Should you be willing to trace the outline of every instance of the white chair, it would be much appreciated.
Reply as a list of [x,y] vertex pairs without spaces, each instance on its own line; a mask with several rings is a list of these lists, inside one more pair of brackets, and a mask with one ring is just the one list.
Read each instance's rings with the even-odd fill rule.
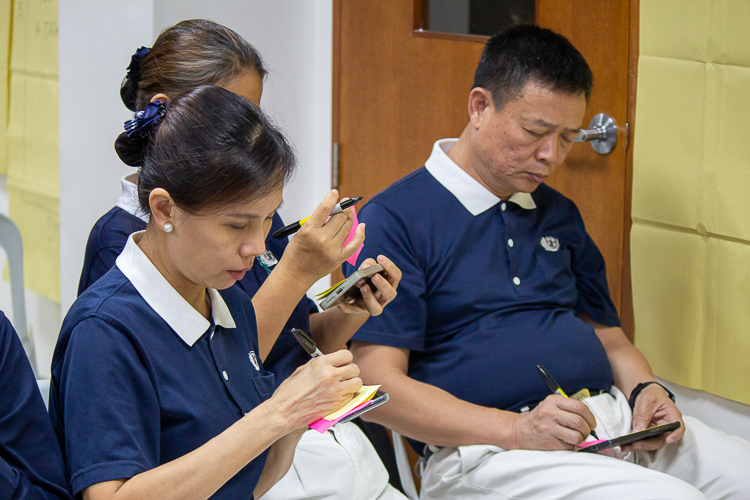
[[405,495],[411,500],[420,500],[413,477],[412,472],[403,437],[396,432],[391,430],[395,456],[400,479]]
[[0,214],[0,244],[7,254],[9,271],[13,314],[13,325],[22,343],[31,364],[33,371],[37,373],[36,361],[33,343],[28,333],[25,311],[24,278],[23,269],[23,248],[21,234],[14,222],[5,215]]

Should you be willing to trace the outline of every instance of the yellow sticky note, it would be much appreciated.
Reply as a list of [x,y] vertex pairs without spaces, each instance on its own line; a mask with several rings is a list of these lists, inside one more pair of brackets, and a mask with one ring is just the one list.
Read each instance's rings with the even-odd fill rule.
[[372,398],[376,392],[381,386],[377,385],[378,386],[364,386],[358,391],[353,399],[339,410],[324,417],[324,420],[333,421],[347,413],[361,404]]
[[345,279],[333,285],[329,288],[322,292],[317,294],[315,297],[319,299],[324,298],[332,292],[340,285],[346,281],[346,279]]

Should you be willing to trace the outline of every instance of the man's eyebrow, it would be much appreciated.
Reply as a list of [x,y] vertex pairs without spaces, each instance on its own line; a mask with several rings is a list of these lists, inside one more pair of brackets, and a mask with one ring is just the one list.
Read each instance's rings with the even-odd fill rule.
[[[555,125],[547,122],[542,119],[537,119],[536,121],[535,119],[535,124],[546,128],[554,128],[557,126]],[[579,128],[574,129],[568,128],[565,129],[566,132],[569,132],[577,135],[581,130],[580,126]]]

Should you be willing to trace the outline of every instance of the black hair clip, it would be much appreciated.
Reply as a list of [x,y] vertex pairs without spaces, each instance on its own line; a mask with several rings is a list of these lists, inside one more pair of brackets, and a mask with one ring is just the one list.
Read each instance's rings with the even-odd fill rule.
[[124,128],[128,137],[137,134],[144,138],[150,131],[165,115],[167,104],[156,100],[147,104],[144,110],[136,112],[134,118],[125,122]]
[[143,58],[149,53],[151,49],[142,45],[131,57],[130,65],[127,68],[127,77],[137,77],[140,73],[140,64]]

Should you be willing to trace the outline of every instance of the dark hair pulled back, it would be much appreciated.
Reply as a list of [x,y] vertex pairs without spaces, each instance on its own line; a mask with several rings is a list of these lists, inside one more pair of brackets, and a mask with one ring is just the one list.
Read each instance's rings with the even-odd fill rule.
[[182,21],[162,31],[150,50],[140,61],[137,71],[128,73],[121,85],[120,93],[124,104],[132,111],[142,110],[155,94],[163,93],[172,98],[180,96],[201,85],[222,85],[248,70],[256,72],[263,80],[267,73],[260,55],[256,49],[231,29],[209,20],[196,19]]
[[495,107],[502,108],[508,101],[519,97],[528,81],[533,81],[557,91],[567,92],[573,94],[584,93],[587,102],[593,90],[593,75],[584,57],[565,37],[550,30],[534,26],[521,25],[509,28],[491,37],[483,50],[475,75],[473,88],[480,87],[490,91]]
[[272,125],[258,107],[244,98],[222,88],[214,86],[201,86],[178,98],[169,101],[164,118],[151,129],[143,149],[143,136],[121,134],[115,146],[118,154],[127,163],[141,152],[138,197],[141,208],[148,213],[150,192],[156,188],[163,188],[170,194],[179,208],[189,213],[203,212],[241,201],[264,196],[281,187],[292,175],[296,164],[294,151],[282,132]]

